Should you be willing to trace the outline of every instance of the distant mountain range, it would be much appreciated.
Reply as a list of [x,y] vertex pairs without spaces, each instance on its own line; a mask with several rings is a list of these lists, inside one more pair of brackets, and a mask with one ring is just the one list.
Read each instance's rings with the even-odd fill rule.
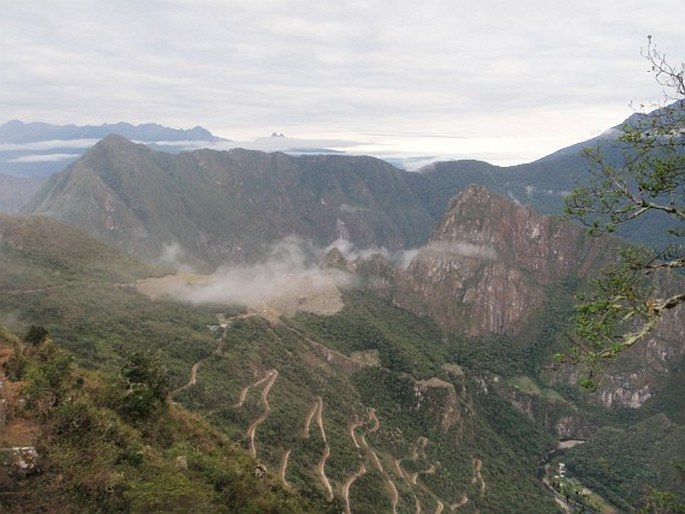
[[18,176],[44,177],[61,170],[82,155],[85,150],[109,134],[116,134],[134,141],[140,141],[165,151],[176,152],[188,149],[188,142],[199,143],[214,143],[225,140],[198,126],[191,129],[175,129],[152,123],[134,125],[127,123],[103,124],[98,126],[56,125],[41,122],[25,123],[17,120],[13,120],[0,125],[0,173]]
[[289,235],[296,235],[324,246],[339,238],[348,239],[361,247],[382,246],[392,249],[415,247],[426,241],[434,220],[415,195],[409,174],[381,160],[369,157],[314,155],[295,157],[280,153],[267,153],[237,149],[223,152],[203,150],[175,155],[154,151],[142,144],[134,144],[118,135],[105,138],[64,171],[51,177],[46,185],[25,207],[25,212],[46,214],[68,224],[80,226],[98,239],[148,259],[156,259],[169,246],[179,247],[191,262],[215,266],[225,262],[250,261],[266,253],[273,242]]
[[[24,208],[25,212],[46,212],[64,221],[81,217],[94,223],[103,216],[99,206],[104,198],[85,200],[71,190],[85,191],[80,181],[87,173],[108,187],[100,192],[120,207],[105,216],[112,224],[117,216],[125,216],[113,230],[103,223],[91,232],[111,244],[118,244],[147,258],[160,254],[165,244],[179,244],[198,260],[212,263],[253,255],[267,242],[293,232],[322,243],[347,235],[358,245],[380,244],[392,248],[406,248],[424,244],[454,195],[475,183],[545,214],[561,214],[564,195],[588,178],[588,163],[581,150],[599,146],[609,162],[619,167],[624,157],[616,140],[616,127],[595,138],[564,148],[532,163],[502,167],[475,160],[435,162],[411,174],[372,157],[340,155],[321,148],[299,155],[236,150],[222,151],[196,150],[180,155],[164,155],[197,146],[224,141],[199,126],[189,130],[172,129],[151,123],[137,126],[124,123],[79,127],[12,121],[0,126],[0,212],[17,212],[39,188],[41,180],[21,181],[4,175],[47,177],[66,167]],[[663,243],[659,215],[647,215],[632,223],[628,230],[620,226],[618,234],[630,240],[655,246]],[[258,238],[249,237],[250,243],[231,245],[231,249],[222,248],[217,235],[227,231],[241,240],[237,232],[250,232],[247,227],[257,230]],[[157,217],[181,200],[187,208],[180,215]],[[190,241],[181,241],[183,222],[199,228]],[[636,124],[649,115],[635,114],[623,123]],[[175,191],[163,184],[168,176],[176,177]],[[93,147],[97,139],[109,133],[120,139],[105,138]],[[127,224],[138,227],[138,231],[120,231]],[[263,139],[280,142],[288,138],[277,136]],[[358,191],[367,191],[369,196],[359,201]],[[143,193],[140,180],[146,183],[148,193]],[[146,143],[137,146],[126,139]],[[128,239],[138,234],[135,245]],[[206,194],[216,199],[207,203]],[[107,163],[97,162],[105,155]],[[159,225],[170,225],[161,231]]]
[[26,123],[16,120],[12,120],[0,126],[0,143],[29,143],[43,141],[57,140],[66,141],[82,139],[101,139],[110,134],[117,134],[132,140],[147,142],[164,141],[215,141],[222,140],[200,126],[190,129],[175,129],[152,123],[134,125],[123,122],[112,124],[78,126],[73,124],[63,125],[55,125],[39,122]]

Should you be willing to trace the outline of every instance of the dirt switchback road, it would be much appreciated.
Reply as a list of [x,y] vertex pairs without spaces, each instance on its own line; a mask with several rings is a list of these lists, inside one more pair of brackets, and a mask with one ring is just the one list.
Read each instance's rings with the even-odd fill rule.
[[[262,414],[255,420],[251,423],[247,430],[247,436],[249,439],[249,450],[252,457],[256,457],[255,435],[257,429],[266,419],[271,410],[268,401],[268,395],[278,376],[278,371],[274,369],[267,372],[266,378],[266,384],[260,395],[260,402],[264,410]],[[257,382],[261,383],[262,381]]]

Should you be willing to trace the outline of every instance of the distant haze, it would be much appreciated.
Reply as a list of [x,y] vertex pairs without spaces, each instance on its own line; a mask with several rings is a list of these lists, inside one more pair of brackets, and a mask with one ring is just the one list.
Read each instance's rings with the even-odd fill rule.
[[55,0],[50,2],[12,2],[4,5],[0,23],[3,51],[0,56],[0,111],[5,118],[55,123],[154,122],[177,128],[201,125],[222,138],[245,141],[278,132],[297,139],[334,139],[357,143],[353,151],[381,156],[410,155],[420,158],[477,158],[500,164],[529,161],[557,149],[591,137],[629,116],[629,104],[661,100],[661,93],[639,53],[649,33],[675,63],[682,62],[682,21],[685,17],[685,3],[680,0],[615,0],[563,2],[528,1],[522,3],[430,0],[422,2],[404,0],[363,2],[180,0],[159,3]]

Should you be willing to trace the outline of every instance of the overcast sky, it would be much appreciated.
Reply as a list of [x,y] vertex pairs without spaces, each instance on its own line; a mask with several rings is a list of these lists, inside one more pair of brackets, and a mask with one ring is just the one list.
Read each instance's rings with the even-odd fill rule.
[[661,94],[640,54],[649,33],[675,64],[685,60],[685,0],[525,0],[521,1],[457,0],[332,1],[288,0],[33,0],[25,2],[5,1],[0,16],[0,124],[11,119],[57,123],[155,122],[176,128],[202,126],[225,138],[246,139],[282,132],[291,137],[355,140],[371,153],[394,152],[481,158],[498,164],[533,160],[561,147],[589,138],[620,122],[631,113],[629,104],[661,99]]

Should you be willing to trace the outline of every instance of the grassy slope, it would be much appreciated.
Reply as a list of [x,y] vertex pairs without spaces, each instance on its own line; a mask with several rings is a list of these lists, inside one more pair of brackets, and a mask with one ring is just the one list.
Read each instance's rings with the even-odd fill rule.
[[[32,324],[42,325],[87,368],[116,371],[127,354],[143,349],[156,351],[169,370],[173,388],[187,383],[192,365],[199,362],[196,384],[177,392],[173,399],[199,412],[242,448],[251,447],[247,430],[265,411],[261,396],[272,368],[279,371],[267,398],[271,409],[255,431],[256,456],[276,476],[285,451],[290,450],[285,477],[288,483],[319,498],[328,492],[316,469],[328,445],[330,452],[324,471],[340,503],[344,483],[364,465],[367,471],[349,490],[355,512],[387,511],[391,506],[391,481],[398,492],[397,512],[414,512],[417,498],[424,510],[459,503],[465,493],[470,500],[461,511],[506,512],[554,511],[554,507],[534,476],[536,462],[553,442],[543,428],[518,411],[496,391],[507,391],[504,382],[486,394],[483,379],[492,386],[493,373],[510,379],[522,395],[528,395],[536,417],[574,410],[578,396],[563,390],[565,400],[549,392],[538,394],[538,376],[546,355],[558,349],[559,318],[569,307],[562,298],[550,302],[539,326],[525,343],[504,338],[477,341],[446,338],[432,323],[358,291],[346,295],[346,309],[334,316],[303,315],[275,325],[257,316],[240,317],[240,311],[222,306],[193,307],[169,302],[151,302],[137,294],[131,285],[137,278],[162,272],[43,218],[23,220],[0,218],[0,289],[0,310],[6,323],[23,332]],[[452,385],[457,395],[452,423],[446,432],[440,426],[449,402],[447,389],[429,388],[417,402],[417,381],[433,377]],[[313,340],[350,357],[354,352],[373,351],[382,366],[360,368],[342,357],[329,358]],[[302,426],[320,397],[326,442],[314,415],[306,438]],[[216,311],[235,318],[224,334],[209,331],[207,325],[216,324]],[[360,424],[354,431],[360,445],[357,449],[348,429],[355,420]],[[480,476],[487,487],[482,497],[475,462],[481,461]],[[604,474],[595,487],[604,488],[612,475]],[[236,407],[244,387],[251,385],[240,408]],[[421,437],[429,438],[425,450],[416,450]],[[378,467],[371,451],[376,452],[383,471]],[[380,425],[374,431],[373,409]],[[586,476],[594,461],[584,463]],[[359,441],[363,434],[368,448]],[[402,475],[395,467],[399,459]]]
[[38,452],[37,471],[24,475],[9,465],[3,465],[0,474],[0,509],[4,512],[262,512],[324,512],[328,507],[321,498],[300,496],[286,491],[277,484],[273,476],[258,478],[254,472],[256,464],[246,453],[197,416],[176,405],[160,402],[149,414],[133,416],[121,407],[126,383],[114,375],[93,372],[68,364],[64,353],[49,339],[35,345],[22,342],[0,326],[0,352],[7,377],[3,377],[7,390],[13,391],[8,403],[8,424],[0,434],[0,447],[35,446]]
[[[0,306],[6,322],[23,332],[32,324],[46,326],[59,345],[74,353],[77,362],[92,369],[116,371],[128,354],[141,349],[156,351],[169,370],[173,388],[187,383],[192,365],[199,362],[196,385],[176,392],[174,399],[202,413],[240,445],[249,449],[248,427],[265,411],[260,398],[265,383],[250,389],[242,408],[235,408],[243,388],[260,380],[273,368],[280,372],[267,399],[272,409],[255,432],[256,455],[275,474],[285,449],[292,450],[285,479],[294,486],[326,497],[327,490],[315,469],[327,443],[331,452],[324,469],[338,499],[344,483],[364,462],[369,472],[350,488],[355,511],[390,508],[389,480],[394,483],[399,495],[398,512],[415,511],[415,496],[426,510],[436,508],[438,500],[456,504],[465,492],[471,500],[469,510],[477,507],[524,512],[533,501],[542,512],[555,510],[533,478],[535,459],[528,459],[493,427],[487,401],[479,401],[468,378],[453,378],[440,366],[450,360],[437,329],[426,321],[359,293],[348,298],[349,309],[337,316],[273,325],[257,316],[235,320],[220,340],[206,326],[216,324],[215,311],[230,317],[239,313],[221,306],[194,308],[171,302],[152,302],[137,294],[130,284],[138,277],[161,272],[74,232],[42,218],[20,221],[4,219],[0,274]],[[461,395],[457,407],[463,419],[445,433],[440,428],[441,413],[445,405],[445,390],[428,390],[425,404],[416,411],[414,380],[438,377],[455,384]],[[370,348],[378,350],[383,367],[354,372],[359,366],[328,362],[313,339],[345,352]],[[303,437],[303,423],[319,397],[322,401],[321,419],[326,435],[325,443],[315,415],[308,438]],[[425,471],[432,464],[438,466],[438,473],[419,475],[416,485],[392,469],[397,458],[407,473]],[[488,491],[481,499],[477,485],[472,484],[474,459],[482,459],[482,476]],[[357,438],[364,434],[369,448],[356,448],[347,428],[356,419],[365,423],[356,429]],[[410,459],[418,437],[429,437],[425,458]],[[381,428],[372,432],[371,409],[375,407]],[[376,469],[371,450],[376,451],[385,474]],[[512,412],[514,418],[531,427],[524,417]],[[522,478],[511,484],[511,469]]]

